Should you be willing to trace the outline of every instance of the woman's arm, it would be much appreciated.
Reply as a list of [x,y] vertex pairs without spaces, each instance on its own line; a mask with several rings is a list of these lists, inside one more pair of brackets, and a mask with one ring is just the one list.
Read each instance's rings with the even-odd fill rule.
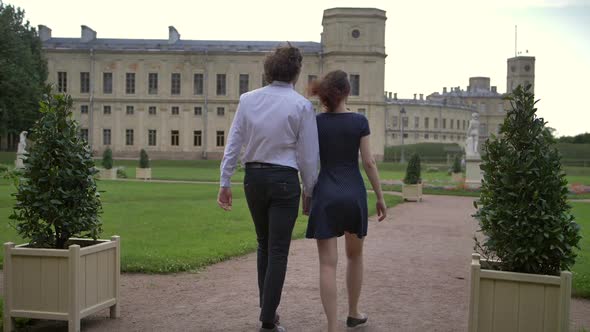
[[361,138],[360,150],[361,154],[362,161],[364,169],[369,179],[373,189],[377,197],[376,209],[377,209],[378,220],[381,221],[385,218],[387,214],[386,210],[387,208],[383,198],[383,194],[380,183],[377,165],[373,156],[370,149],[369,134]]

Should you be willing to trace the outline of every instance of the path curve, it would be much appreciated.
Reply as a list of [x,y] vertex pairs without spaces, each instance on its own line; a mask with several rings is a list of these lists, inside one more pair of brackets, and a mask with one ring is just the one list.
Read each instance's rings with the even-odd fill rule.
[[[365,279],[361,302],[362,309],[370,316],[370,325],[361,331],[465,331],[467,327],[469,265],[475,224],[472,218],[474,197],[426,196],[423,202],[401,204],[390,210],[387,220],[379,224],[371,217],[365,249]],[[251,254],[211,266],[199,273],[187,273],[172,275],[125,274],[122,279],[122,318],[115,320],[108,319],[108,311],[83,320],[82,331],[258,331],[258,318],[255,255]],[[292,243],[287,276],[280,311],[282,321],[288,331],[322,331],[326,327],[318,290],[318,268],[316,248],[313,240],[297,240]],[[572,331],[578,332],[582,326],[590,330],[590,301],[572,299]],[[338,279],[339,295],[339,319],[345,319],[346,293],[344,281],[345,259],[342,239],[338,242],[340,254]],[[29,330],[36,331],[67,331],[64,323],[46,323]]]

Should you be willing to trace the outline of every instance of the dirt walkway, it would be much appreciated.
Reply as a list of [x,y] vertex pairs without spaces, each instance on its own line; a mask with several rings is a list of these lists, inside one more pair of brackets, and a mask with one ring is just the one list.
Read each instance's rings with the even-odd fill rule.
[[[365,250],[365,279],[361,302],[363,310],[370,316],[370,325],[362,331],[466,331],[467,325],[469,264],[475,223],[469,216],[473,211],[472,198],[461,197],[427,196],[422,203],[406,203],[390,210],[388,220],[381,223],[371,220]],[[125,275],[122,279],[122,318],[115,320],[106,319],[108,312],[83,320],[82,331],[257,331],[258,321],[255,255],[251,254],[240,258],[214,265],[197,274],[159,275]],[[280,311],[283,323],[289,331],[321,331],[326,326],[319,297],[317,256],[315,244],[312,240],[299,240],[292,243],[289,268]],[[578,332],[582,326],[590,330],[590,302],[574,299],[572,303],[572,331]],[[341,321],[345,318],[346,298],[344,279],[345,260],[342,240],[338,247],[341,252],[339,264],[339,313]],[[67,331],[64,324],[44,324],[49,326],[30,329],[36,331]]]

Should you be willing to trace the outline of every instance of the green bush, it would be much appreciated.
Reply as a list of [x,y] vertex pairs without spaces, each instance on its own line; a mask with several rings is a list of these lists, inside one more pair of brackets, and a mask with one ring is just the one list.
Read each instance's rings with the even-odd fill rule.
[[107,148],[104,152],[103,154],[102,165],[105,169],[112,169],[113,165],[112,150],[109,148]]
[[454,159],[454,161],[452,167],[452,172],[455,173],[461,173],[462,171],[460,156],[458,155],[456,155]]
[[552,143],[553,140],[544,120],[536,115],[534,95],[526,89],[518,87],[509,98],[513,109],[507,113],[505,122],[500,131],[501,135],[484,145],[485,152],[482,156],[482,168],[484,174],[477,214],[473,215],[478,221],[485,238],[482,244],[476,240],[476,248],[485,257],[497,257],[502,261],[500,269],[516,272],[557,275],[562,270],[567,270],[574,264],[576,255],[575,250],[580,240],[579,227],[575,222],[567,202],[567,182],[563,172],[558,151]]
[[410,159],[407,166],[406,175],[404,179],[404,183],[407,184],[416,184],[421,183],[421,167],[420,156],[417,154],[413,154]]
[[139,164],[139,168],[150,168],[150,164],[149,157],[147,153],[144,149],[141,149],[140,154]]
[[102,209],[100,198],[93,175],[97,173],[90,149],[85,140],[78,136],[79,127],[72,117],[72,97],[65,95],[47,96],[41,104],[41,117],[32,128],[30,137],[34,144],[28,148],[28,156],[25,160],[22,175],[18,182],[15,207],[10,218],[19,235],[29,241],[30,246],[46,248],[65,248],[66,242],[70,237],[91,237],[96,239],[101,231],[101,222],[98,216]]
[[0,175],[3,175],[6,171],[7,173],[9,169],[8,166],[7,166],[0,164]]
[[117,178],[128,178],[126,171],[124,167],[119,166],[116,171],[116,174]]

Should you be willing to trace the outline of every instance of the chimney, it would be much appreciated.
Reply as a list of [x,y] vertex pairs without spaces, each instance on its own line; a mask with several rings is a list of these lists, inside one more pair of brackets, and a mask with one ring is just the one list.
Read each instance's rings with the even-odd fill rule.
[[48,27],[44,25],[39,25],[38,28],[39,37],[42,42],[46,41],[52,38],[52,30]]
[[169,26],[169,35],[168,44],[173,44],[180,40],[180,35],[177,30],[173,26]]
[[457,86],[456,89],[457,92],[460,92],[461,91],[460,86]]
[[497,86],[493,86],[492,85],[491,90],[493,93],[497,93]]
[[420,94],[420,100],[423,100],[423,94]]
[[394,100],[397,100],[397,93],[394,93]]
[[85,43],[88,42],[93,41],[96,39],[97,33],[92,29],[85,25],[82,25],[81,28],[81,41]]
[[414,100],[418,99],[417,98],[417,94],[415,92],[414,96]]
[[392,99],[392,92],[389,92],[389,99]]
[[447,87],[443,87],[443,94],[446,94],[447,92]]

